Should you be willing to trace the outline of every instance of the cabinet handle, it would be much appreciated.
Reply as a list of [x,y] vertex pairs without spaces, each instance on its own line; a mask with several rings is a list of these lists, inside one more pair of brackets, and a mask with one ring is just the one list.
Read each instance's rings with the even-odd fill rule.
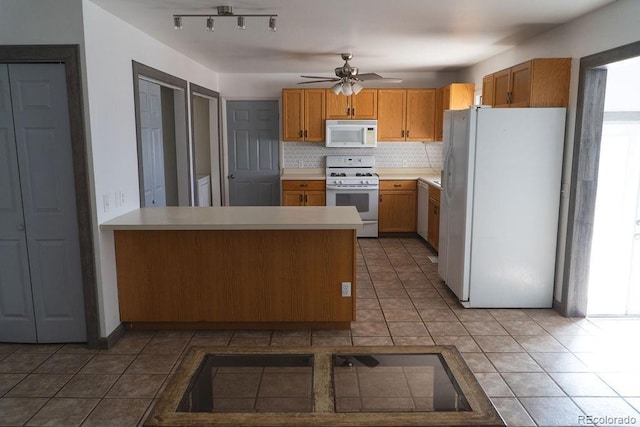
[[405,131],[403,129],[401,132],[401,135],[404,139],[405,135]]
[[299,201],[301,204],[304,200],[303,196],[301,193],[299,196]]
[[394,184],[394,187],[398,188],[402,186],[401,184]]
[[305,194],[304,197],[304,199],[305,205],[308,201],[308,195]]
[[304,137],[307,138],[308,134],[307,130],[304,130]]
[[302,139],[303,135],[303,130],[300,130],[299,133],[299,137],[301,137]]
[[349,116],[350,114],[350,109],[348,106],[346,109],[346,115]]
[[379,195],[379,202],[382,202],[382,195]]
[[353,108],[351,108],[351,116],[355,116],[355,109]]
[[300,183],[300,187],[308,187],[308,184],[303,184],[305,183],[301,184]]

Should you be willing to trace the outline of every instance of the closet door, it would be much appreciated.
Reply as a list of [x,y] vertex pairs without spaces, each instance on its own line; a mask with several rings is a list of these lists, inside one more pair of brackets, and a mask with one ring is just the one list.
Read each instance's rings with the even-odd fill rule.
[[18,164],[14,131],[8,67],[6,64],[0,64],[0,342],[36,342],[36,327],[34,317],[29,266]]
[[[18,224],[17,230],[22,232],[26,241],[33,311],[35,321],[37,342],[86,342],[86,331],[75,192],[75,184],[69,123],[65,70],[63,64],[9,64],[8,69],[19,181],[22,202],[23,224]],[[24,287],[13,282],[15,289]],[[12,185],[14,191],[19,191]]]

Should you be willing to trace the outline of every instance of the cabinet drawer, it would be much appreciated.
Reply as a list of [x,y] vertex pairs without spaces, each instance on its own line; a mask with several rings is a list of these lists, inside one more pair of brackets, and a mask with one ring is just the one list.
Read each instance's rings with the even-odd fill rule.
[[441,194],[441,190],[431,185],[429,185],[429,198],[438,201],[440,201]]
[[416,190],[417,186],[417,180],[379,180],[379,186],[380,190]]
[[282,183],[282,188],[284,191],[291,190],[325,190],[325,180],[283,180]]

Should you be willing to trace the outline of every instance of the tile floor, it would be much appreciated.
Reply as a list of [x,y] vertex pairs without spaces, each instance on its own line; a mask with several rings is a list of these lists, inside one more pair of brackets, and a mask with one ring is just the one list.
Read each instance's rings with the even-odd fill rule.
[[381,345],[444,344],[457,346],[477,378],[508,425],[519,426],[549,426],[594,425],[587,416],[600,425],[640,425],[640,319],[565,319],[551,310],[464,309],[437,277],[437,266],[428,259],[433,253],[416,238],[384,238],[380,239],[359,239],[357,320],[350,330],[338,331],[161,331],[130,332],[109,350],[90,350],[81,345],[34,345],[0,344],[0,425],[134,426],[142,422],[189,345],[262,345],[266,346]]

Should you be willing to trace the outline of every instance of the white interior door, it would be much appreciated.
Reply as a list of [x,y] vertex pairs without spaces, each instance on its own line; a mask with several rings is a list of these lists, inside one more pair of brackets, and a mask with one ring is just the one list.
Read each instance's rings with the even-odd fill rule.
[[[66,84],[65,67],[61,64],[12,64],[2,67],[2,132],[3,163],[7,165],[6,179],[0,185],[0,192],[9,196],[8,202],[3,202],[2,230],[3,262],[1,277],[2,299],[2,315],[0,319],[0,341],[45,342],[86,342],[86,331],[73,167]],[[9,104],[13,123],[13,142],[7,121]],[[27,326],[35,324],[35,334]],[[34,320],[27,319],[31,312]]]
[[164,165],[164,152],[162,128],[161,86],[139,78],[139,88],[141,131],[143,169],[144,207],[151,207],[166,206],[165,170]]

